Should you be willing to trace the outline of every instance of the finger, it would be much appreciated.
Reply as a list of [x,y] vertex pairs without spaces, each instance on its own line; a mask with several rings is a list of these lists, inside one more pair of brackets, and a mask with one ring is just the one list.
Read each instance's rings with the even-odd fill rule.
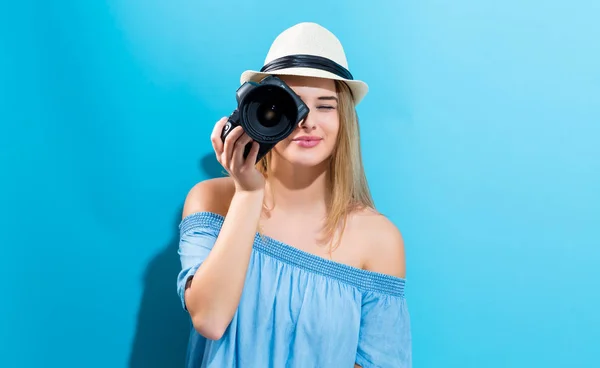
[[229,168],[232,160],[233,152],[235,147],[235,143],[238,139],[244,132],[241,126],[236,126],[227,136],[225,139],[223,155],[224,155],[223,160],[226,167]]
[[221,134],[224,126],[227,121],[228,117],[223,117],[216,123],[211,134],[211,140],[213,148],[218,158],[220,156],[223,151],[223,142],[221,138]]
[[234,170],[243,166],[244,162],[244,157],[243,157],[246,145],[253,140],[245,133],[236,141],[235,148],[232,159],[232,167]]
[[246,159],[244,162],[244,165],[250,167],[254,166],[256,163],[256,161],[260,146],[258,142],[254,141],[253,140],[252,145],[252,146]]

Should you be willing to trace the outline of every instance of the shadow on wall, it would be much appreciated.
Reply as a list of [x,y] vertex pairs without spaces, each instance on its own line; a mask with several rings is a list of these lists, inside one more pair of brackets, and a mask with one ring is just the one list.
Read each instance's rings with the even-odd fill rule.
[[180,367],[184,366],[188,340],[191,324],[188,314],[181,306],[176,290],[176,278],[180,268],[180,263],[177,251],[179,242],[178,226],[181,218],[180,210],[176,215],[174,226],[174,235],[165,249],[152,259],[146,270],[144,280],[144,290],[139,309],[135,336],[128,367],[137,368]]
[[[153,258],[146,269],[144,280],[144,290],[141,300],[134,340],[129,361],[129,368],[149,368],[180,367],[184,366],[187,350],[188,339],[192,325],[187,312],[183,309],[178,297],[176,287],[176,281],[177,275],[180,270],[180,262],[178,254],[179,238],[178,227],[181,221],[181,206],[175,217],[173,225],[174,233],[166,247]],[[199,163],[201,170],[206,177],[211,178],[224,176],[224,170],[212,152],[202,157]]]

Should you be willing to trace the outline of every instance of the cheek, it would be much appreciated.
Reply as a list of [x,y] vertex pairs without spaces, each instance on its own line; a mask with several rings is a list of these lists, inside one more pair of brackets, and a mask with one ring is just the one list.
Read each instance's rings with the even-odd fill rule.
[[329,120],[323,125],[323,128],[326,134],[329,139],[335,141],[337,136],[339,133],[339,120],[337,117]]

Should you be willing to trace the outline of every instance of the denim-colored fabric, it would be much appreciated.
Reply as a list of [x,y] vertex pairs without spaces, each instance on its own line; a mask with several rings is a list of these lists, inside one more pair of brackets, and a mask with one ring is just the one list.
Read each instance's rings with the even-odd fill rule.
[[[228,328],[220,340],[206,339],[191,328],[186,367],[214,367],[218,368],[235,367],[285,368],[290,367],[353,367],[355,362],[363,367],[384,367],[403,368],[412,366],[412,352],[409,314],[404,294],[404,279],[347,266],[300,250],[271,238],[256,234],[240,304]],[[207,211],[188,215],[180,224],[180,242],[179,251],[182,267],[177,280],[177,288],[184,309],[184,287],[186,279],[194,274],[214,245],[224,219],[222,216]]]

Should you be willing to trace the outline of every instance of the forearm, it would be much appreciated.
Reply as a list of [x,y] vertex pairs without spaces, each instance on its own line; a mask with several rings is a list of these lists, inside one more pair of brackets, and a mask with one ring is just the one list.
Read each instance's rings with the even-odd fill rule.
[[243,289],[249,261],[263,202],[264,191],[239,192],[234,195],[218,237],[211,251],[196,273],[186,294],[186,303],[196,330],[205,336],[214,339],[218,339],[229,324],[238,306]]

